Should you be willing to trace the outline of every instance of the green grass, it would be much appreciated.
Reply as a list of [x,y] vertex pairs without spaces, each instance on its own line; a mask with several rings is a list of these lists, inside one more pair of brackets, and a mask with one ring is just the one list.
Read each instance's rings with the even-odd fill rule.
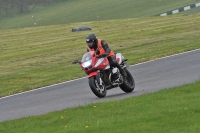
[[[50,26],[45,26],[30,28],[7,30],[1,30],[0,35],[0,97],[37,88],[44,86],[61,82],[80,77],[86,76],[85,74],[78,65],[72,65],[71,62],[75,59],[81,59],[82,54],[86,52],[86,48],[85,37],[92,32],[96,34],[99,38],[107,40],[108,44],[114,52],[121,52],[125,57],[129,59],[129,64],[134,64],[182,52],[195,49],[200,48],[200,27],[199,23],[200,19],[200,14],[194,14],[192,15],[179,15],[164,17],[154,17],[116,20],[102,21],[87,22]],[[90,25],[93,31],[75,32],[71,32],[71,28],[76,25]]]
[[[156,3],[160,5],[159,1],[152,1],[148,4],[151,8],[145,6],[146,10],[142,9],[139,5],[145,1],[132,1],[137,8],[132,8],[131,4],[125,0],[121,1],[116,0],[115,6],[109,3],[113,1],[104,0],[92,3],[94,8],[96,6],[99,17],[95,22],[97,14],[92,8],[88,8],[87,4],[90,4],[91,0],[86,1],[89,3],[80,3],[76,7],[84,7],[84,10],[77,10],[73,5],[74,1],[70,0],[66,3],[61,3],[61,7],[58,5],[37,11],[7,19],[0,20],[0,29],[15,28],[20,29],[0,30],[0,97],[25,91],[52,84],[61,82],[79,77],[86,76],[79,66],[73,65],[70,62],[75,59],[81,59],[82,55],[86,50],[85,37],[92,32],[96,34],[99,38],[107,40],[111,48],[116,52],[121,52],[125,57],[129,59],[129,64],[134,64],[154,59],[173,54],[195,49],[200,48],[200,27],[199,22],[200,18],[200,14],[186,15],[178,15],[162,17],[133,18],[138,16],[142,17],[154,15],[160,13],[196,2],[187,0],[180,1],[176,0],[160,1],[164,3],[156,8],[151,6]],[[71,132],[85,132],[128,133],[137,132],[144,133],[148,132],[155,133],[196,133],[200,132],[199,107],[200,82],[195,82],[197,83],[174,88],[169,90],[163,90],[156,93],[134,97],[118,101],[114,100],[102,103],[97,103],[50,113],[45,115],[29,117],[11,121],[0,122],[0,133],[48,133],[54,132],[58,133]],[[72,33],[71,28],[80,25],[87,25],[92,27],[93,31],[78,32]],[[32,26],[32,15],[34,15],[38,23],[38,27],[26,28],[20,28]],[[117,12],[117,7],[123,11],[117,16],[108,16]],[[92,11],[92,15],[85,18],[81,17]],[[123,4],[124,1],[126,2],[123,7],[116,6]],[[102,9],[108,9],[109,7],[110,12],[106,12]],[[102,2],[107,2],[105,7],[98,6],[106,4]],[[125,9],[129,12],[134,12],[134,14],[127,13]],[[71,23],[76,21],[81,21],[78,23]],[[82,21],[92,21],[90,22],[80,22]],[[58,23],[62,25],[53,25]],[[43,25],[52,25],[50,26],[41,26]],[[67,10],[64,13],[63,9]],[[101,7],[102,11],[98,9]],[[56,9],[55,13],[52,12]]]
[[35,10],[22,14],[19,13],[6,18],[1,16],[0,21],[0,29],[22,28],[27,27],[33,27],[33,20],[32,16],[34,16],[37,26],[42,26],[72,23],[77,22],[83,22],[94,21],[105,20],[120,19],[133,18],[153,16],[175,9],[198,2],[200,0],[86,0],[88,1],[80,0],[67,0],[65,1],[51,6],[36,8],[38,10]]
[[200,88],[200,80],[198,82],[171,89],[162,90],[155,93],[151,93],[143,95],[122,100],[113,100],[101,103],[90,104],[85,106],[81,106],[67,109],[38,116],[34,116],[0,123],[0,132],[5,133],[55,133],[63,133],[67,132],[74,133],[85,133],[89,132],[102,133],[132,133],[134,132],[145,133],[200,133],[200,108],[199,110],[200,102]]

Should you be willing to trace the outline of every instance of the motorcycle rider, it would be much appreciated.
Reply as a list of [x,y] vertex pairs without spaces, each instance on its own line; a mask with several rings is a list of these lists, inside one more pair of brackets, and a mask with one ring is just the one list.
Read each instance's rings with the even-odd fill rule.
[[99,58],[103,58],[107,57],[107,58],[109,62],[112,67],[117,67],[122,75],[124,79],[125,79],[127,75],[126,74],[126,73],[117,62],[116,59],[115,53],[112,51],[111,50],[105,40],[97,39],[96,35],[94,34],[89,34],[86,38],[86,42],[88,47],[87,50],[88,51],[94,51],[96,53],[96,57]]

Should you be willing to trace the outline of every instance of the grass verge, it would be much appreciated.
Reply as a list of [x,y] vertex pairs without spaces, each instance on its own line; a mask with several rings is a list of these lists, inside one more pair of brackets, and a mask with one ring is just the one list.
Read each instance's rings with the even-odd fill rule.
[[166,89],[155,93],[151,93],[118,101],[114,100],[101,103],[89,104],[89,105],[72,108],[46,114],[45,115],[28,117],[17,120],[8,121],[0,123],[0,132],[5,133],[51,133],[49,132],[64,133],[68,132],[75,133],[84,133],[88,132],[103,133],[123,133],[121,132],[130,133],[136,132],[145,133],[161,133],[200,133],[200,126],[200,110],[199,108],[200,104],[199,100],[200,90],[200,80],[198,82],[171,89]]

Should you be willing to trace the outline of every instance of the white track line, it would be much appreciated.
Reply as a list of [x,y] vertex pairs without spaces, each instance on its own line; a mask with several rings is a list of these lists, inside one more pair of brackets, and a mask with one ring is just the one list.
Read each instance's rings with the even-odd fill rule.
[[[86,78],[88,77],[82,77],[84,78],[80,78],[76,79],[63,82],[60,83],[47,86],[36,89],[35,89],[28,91],[23,92],[11,95],[0,98],[0,100],[3,99],[14,96],[26,93],[35,91],[43,89],[49,87],[51,87],[66,83],[71,82],[82,79]],[[157,58],[157,59],[144,62],[132,65],[130,67],[139,65],[151,62],[158,60],[167,58],[179,55],[188,53],[200,50],[200,49],[197,49],[193,50],[185,52],[172,55],[159,58]]]

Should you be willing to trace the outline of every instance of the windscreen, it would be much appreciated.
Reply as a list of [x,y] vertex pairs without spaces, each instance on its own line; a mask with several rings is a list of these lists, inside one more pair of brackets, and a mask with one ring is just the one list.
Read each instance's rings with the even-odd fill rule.
[[82,62],[86,62],[86,61],[90,60],[90,58],[93,54],[95,52],[88,52],[84,54],[82,58]]

